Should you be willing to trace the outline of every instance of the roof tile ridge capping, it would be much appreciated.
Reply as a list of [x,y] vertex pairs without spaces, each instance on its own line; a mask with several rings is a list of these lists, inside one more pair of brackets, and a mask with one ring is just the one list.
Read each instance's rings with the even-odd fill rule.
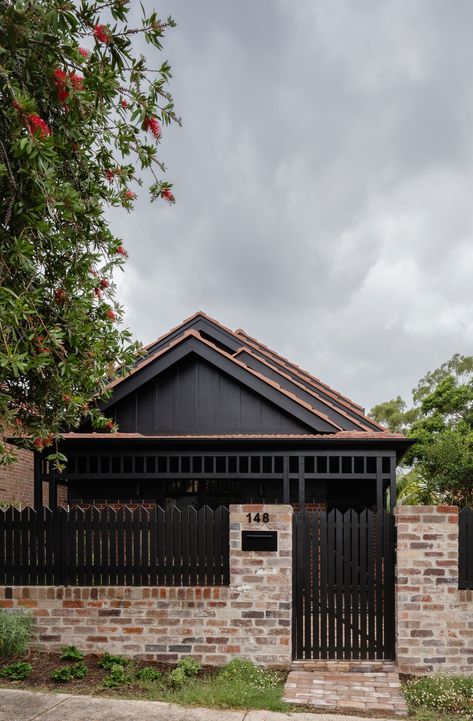
[[150,440],[156,440],[193,439],[197,440],[208,439],[274,439],[305,440],[320,439],[331,442],[347,440],[411,440],[404,435],[387,431],[383,433],[375,431],[342,431],[334,433],[272,434],[209,434],[151,435],[129,432],[81,432],[73,431],[63,433],[61,437],[65,440],[79,439],[114,440],[135,440],[139,439]]
[[243,363],[202,337],[199,332],[193,329],[189,329],[165,346],[149,356],[139,365],[133,368],[124,376],[117,378],[108,385],[106,389],[111,389],[127,378],[133,375],[155,360],[162,355],[166,353],[189,337],[194,337],[204,344],[242,368],[247,372],[257,377],[265,383],[271,386],[313,414],[322,419],[338,430],[342,430],[340,426],[333,421],[326,415],[321,412],[314,409],[307,403],[288,391],[282,388],[277,384],[256,371],[249,368]]
[[[350,412],[359,417],[358,419],[354,418],[342,408],[340,408],[334,405],[328,400],[321,397],[313,390],[309,389],[297,380],[288,375],[271,364],[268,360],[261,358],[252,352],[251,348],[244,346],[235,353],[234,357],[237,357],[241,353],[247,353],[263,364],[270,368],[283,377],[287,379],[305,392],[317,399],[322,403],[333,409],[336,412],[345,417],[350,421],[358,424],[362,429],[369,430],[373,430],[368,425],[364,425],[362,421],[366,419],[365,415],[359,411],[354,409]],[[373,425],[379,425],[373,420]],[[379,427],[384,430],[384,427],[380,426]]]
[[246,366],[243,362],[239,360],[232,354],[227,353],[223,350],[219,348],[203,337],[196,331],[188,331],[188,333],[198,337],[200,341],[245,370],[245,371],[258,378],[268,385],[274,388],[313,414],[324,420],[337,429],[342,430],[342,428],[325,414],[315,409],[308,403],[299,398],[294,394],[281,387],[277,382],[273,381],[257,371]]
[[313,382],[320,387],[338,398],[347,405],[349,405],[363,413],[364,410],[362,406],[329,385],[320,379],[301,368],[299,366],[251,336],[241,329],[238,329],[234,334],[241,340],[242,336],[252,345],[256,347],[268,356],[274,357],[280,361],[288,370],[292,370],[302,378]]
[[220,322],[203,311],[200,310],[186,318],[180,323],[175,326],[168,331],[163,334],[153,341],[144,346],[145,351],[146,350],[181,328],[185,324],[199,317],[205,318],[205,319],[210,321],[220,328],[221,328],[239,340],[241,340],[236,336],[235,332]]
[[188,337],[191,336],[198,337],[200,340],[200,335],[191,329],[187,329],[184,333],[173,340],[165,346],[159,349],[152,354],[143,359],[141,363],[138,364],[128,371],[125,375],[117,377],[107,385],[107,389],[113,388],[121,382],[133,375],[137,372],[141,370],[150,363],[155,360],[163,354],[179,344]]

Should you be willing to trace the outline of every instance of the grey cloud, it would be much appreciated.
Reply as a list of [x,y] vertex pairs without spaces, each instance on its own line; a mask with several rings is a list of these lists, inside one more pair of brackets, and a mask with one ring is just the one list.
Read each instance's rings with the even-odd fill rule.
[[438,0],[387,1],[314,0],[270,0],[230,2],[167,0],[158,6],[162,15],[172,14],[179,24],[165,42],[165,55],[173,66],[172,90],[184,127],[167,129],[161,148],[179,202],[172,208],[149,203],[142,192],[134,214],[110,212],[113,229],[124,239],[131,256],[125,273],[118,281],[129,324],[140,340],[149,341],[199,308],[233,327],[242,327],[367,407],[400,392],[407,396],[419,377],[456,352],[472,353],[473,303],[471,294],[473,213],[472,194],[473,60],[473,5],[467,0],[453,4]]

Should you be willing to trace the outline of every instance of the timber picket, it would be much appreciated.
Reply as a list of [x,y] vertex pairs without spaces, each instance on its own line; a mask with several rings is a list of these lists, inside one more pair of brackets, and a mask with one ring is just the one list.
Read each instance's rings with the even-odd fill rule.
[[214,511],[208,507],[179,509],[173,506],[165,510],[159,507],[150,510],[140,506],[136,509],[122,508],[117,511],[111,507],[82,509],[48,508],[19,510],[12,507],[0,511],[0,585],[41,585],[104,586],[111,585],[150,586],[229,585],[229,513],[227,508],[221,507]]
[[394,521],[390,512],[365,510],[360,513],[350,509],[344,513],[335,509],[328,512],[321,510],[313,512],[301,511],[294,517],[294,610],[293,629],[294,657],[304,659],[394,659]]

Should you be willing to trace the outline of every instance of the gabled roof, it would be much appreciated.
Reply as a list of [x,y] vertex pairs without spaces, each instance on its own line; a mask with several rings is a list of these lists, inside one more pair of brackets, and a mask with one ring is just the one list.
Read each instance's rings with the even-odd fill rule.
[[302,421],[308,428],[308,433],[341,434],[352,434],[352,437],[383,437],[387,430],[365,415],[362,407],[241,330],[233,331],[204,313],[199,311],[145,347],[146,354],[125,377],[117,376],[108,387],[113,391],[112,398],[102,406],[104,410],[138,386],[148,380],[167,364],[171,364],[181,357],[184,351],[200,354],[210,362],[219,365],[225,373],[233,376]]

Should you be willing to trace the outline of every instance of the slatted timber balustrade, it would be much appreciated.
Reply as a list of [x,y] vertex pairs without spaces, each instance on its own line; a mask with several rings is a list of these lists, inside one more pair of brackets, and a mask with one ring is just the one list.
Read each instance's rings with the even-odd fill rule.
[[43,508],[37,511],[30,508],[0,510],[0,585],[139,586],[221,586],[229,584],[229,510],[223,506],[213,510],[206,506],[199,509],[171,507],[165,510],[159,507],[149,510],[141,506],[133,510],[126,507],[119,509]]
[[473,508],[463,508],[459,513],[459,544],[458,567],[458,587],[462,590],[473,590]]

